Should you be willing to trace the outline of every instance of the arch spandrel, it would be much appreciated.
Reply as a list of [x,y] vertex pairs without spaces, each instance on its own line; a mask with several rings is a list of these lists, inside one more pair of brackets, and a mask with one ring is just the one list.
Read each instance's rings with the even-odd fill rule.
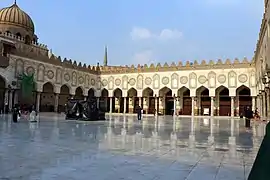
[[160,87],[160,76],[157,74],[156,73],[153,77],[153,83],[152,81],[153,85],[153,89],[159,89]]
[[179,85],[179,75],[177,73],[173,73],[171,76],[171,88],[174,89],[178,89]]

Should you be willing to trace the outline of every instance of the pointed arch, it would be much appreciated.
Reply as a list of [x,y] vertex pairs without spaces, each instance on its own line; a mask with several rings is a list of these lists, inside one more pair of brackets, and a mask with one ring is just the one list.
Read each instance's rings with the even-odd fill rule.
[[249,89],[247,86],[243,85],[241,86],[236,89],[236,93],[238,100],[238,104],[239,110],[238,114],[241,116],[242,115],[244,115],[246,108],[252,108],[252,100],[250,87]]
[[110,102],[109,91],[105,88],[104,87],[101,91],[100,104],[100,109],[106,112],[109,112],[110,110]]
[[217,88],[216,88],[215,92],[216,98],[216,105],[217,107],[216,114],[220,116],[230,116],[231,114],[231,97],[229,95],[229,89],[226,87],[222,85]]
[[76,88],[75,93],[74,99],[83,100],[84,98],[84,93],[83,88],[79,86],[79,87]]
[[43,84],[42,90],[43,90],[41,94],[40,103],[40,111],[43,112],[53,112],[54,110],[55,99],[55,95],[54,93],[55,89],[54,85],[51,82],[47,82]]
[[192,111],[192,100],[190,96],[190,89],[184,86],[180,88],[177,93],[179,104],[178,110],[179,110],[178,114],[183,115],[191,115]]

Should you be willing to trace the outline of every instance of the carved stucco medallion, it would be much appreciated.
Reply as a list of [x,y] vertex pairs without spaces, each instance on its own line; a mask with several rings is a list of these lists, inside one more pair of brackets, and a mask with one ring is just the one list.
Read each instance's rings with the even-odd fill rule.
[[84,83],[84,79],[81,75],[78,80],[79,82],[79,84],[83,84]]
[[28,66],[30,67],[27,67],[26,71],[27,75],[32,75],[35,71],[35,70],[32,66]]
[[47,75],[47,76],[49,79],[53,79],[54,77],[54,72],[52,70],[48,70]]
[[169,82],[169,78],[167,77],[163,77],[162,79],[162,83],[163,85],[167,85]]
[[246,74],[240,74],[238,77],[239,82],[243,83],[247,82],[248,78]]
[[136,84],[136,80],[133,78],[132,78],[129,80],[129,84],[132,86],[134,86]]
[[188,81],[188,77],[186,76],[182,76],[180,79],[181,84],[186,84]]
[[145,80],[145,84],[149,86],[150,85],[152,84],[152,79],[150,77],[146,77]]
[[121,84],[121,79],[117,78],[115,81],[115,85],[118,86],[122,85]]
[[204,84],[207,80],[206,76],[202,75],[200,75],[198,79],[199,83]]
[[96,83],[95,79],[91,79],[91,86],[95,86],[95,82]]
[[222,84],[226,82],[226,76],[223,74],[222,74],[218,76],[218,81],[221,85]]
[[65,81],[68,81],[66,82],[70,81],[70,75],[67,73],[65,73],[64,76]]
[[102,79],[102,86],[107,86],[108,82],[105,78],[103,81]]

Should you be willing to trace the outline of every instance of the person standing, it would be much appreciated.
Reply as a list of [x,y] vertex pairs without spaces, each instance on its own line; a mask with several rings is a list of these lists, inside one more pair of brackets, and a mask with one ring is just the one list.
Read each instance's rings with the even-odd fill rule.
[[17,105],[15,105],[13,109],[12,116],[13,122],[16,123],[18,122],[18,118],[20,113],[19,114],[19,109]]
[[141,120],[142,112],[142,110],[140,106],[138,106],[137,111],[137,116],[138,120]]
[[250,120],[253,116],[253,112],[252,111],[248,106],[245,111],[245,126],[246,128],[250,128],[250,124],[251,124]]

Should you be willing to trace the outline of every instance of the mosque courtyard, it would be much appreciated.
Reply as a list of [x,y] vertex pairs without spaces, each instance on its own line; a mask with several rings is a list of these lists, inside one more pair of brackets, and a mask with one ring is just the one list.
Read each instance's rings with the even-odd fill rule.
[[23,120],[16,124],[12,123],[11,116],[2,114],[0,122],[0,179],[11,180],[57,180],[121,180],[193,180],[246,180],[265,132],[265,123],[254,123],[251,130],[245,129],[243,120],[218,117],[213,119],[207,118],[175,117],[170,116],[160,117],[144,117],[142,121],[137,121],[135,116],[112,115],[107,117],[107,121],[91,122],[69,121],[64,119],[64,115],[40,113],[38,123],[29,123]]

